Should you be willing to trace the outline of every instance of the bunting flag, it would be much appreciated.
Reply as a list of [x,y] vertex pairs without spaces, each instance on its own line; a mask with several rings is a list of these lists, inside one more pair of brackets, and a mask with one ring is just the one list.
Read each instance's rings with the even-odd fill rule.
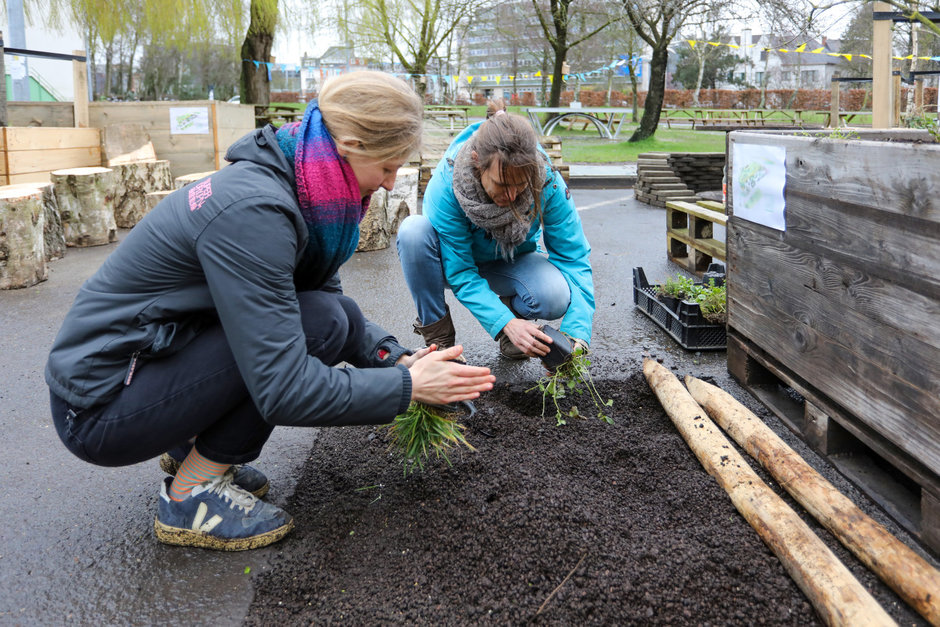
[[[872,55],[861,53],[840,53],[826,51],[825,47],[821,47],[811,50],[807,50],[808,43],[803,43],[794,49],[759,47],[761,51],[788,53],[815,54],[823,54],[832,57],[841,57],[850,62],[854,58],[872,59]],[[696,40],[689,39],[685,42],[693,49],[699,44],[707,44],[713,46],[723,46],[735,49],[748,48],[758,48],[758,46],[753,44],[749,44],[741,46],[731,43],[716,42]],[[916,58],[920,60],[931,61],[940,61],[940,56],[917,56]],[[891,56],[895,60],[911,60],[915,58],[912,54],[905,56]]]

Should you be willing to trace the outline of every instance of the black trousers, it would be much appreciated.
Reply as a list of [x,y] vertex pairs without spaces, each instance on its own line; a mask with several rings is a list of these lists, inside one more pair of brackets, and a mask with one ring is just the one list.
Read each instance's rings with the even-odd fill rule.
[[[119,466],[138,463],[172,449],[187,451],[192,437],[199,453],[218,463],[246,463],[257,458],[274,428],[258,412],[241,377],[221,325],[208,328],[176,354],[146,362],[139,366],[131,382],[111,402],[86,409],[73,408],[56,395],[51,394],[52,417],[60,439],[73,454],[86,461],[103,466]],[[334,292],[311,291],[298,293],[308,353],[331,367],[350,358],[361,340],[365,325],[363,314],[352,299]]]

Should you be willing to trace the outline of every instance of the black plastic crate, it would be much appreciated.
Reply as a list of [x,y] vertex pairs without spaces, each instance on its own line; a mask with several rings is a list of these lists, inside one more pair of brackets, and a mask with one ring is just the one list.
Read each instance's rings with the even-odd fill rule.
[[710,323],[701,314],[699,304],[685,301],[679,303],[678,311],[674,312],[658,299],[656,295],[657,285],[650,285],[642,267],[633,268],[633,292],[635,306],[669,334],[679,345],[688,350],[724,350],[727,342],[725,325]]

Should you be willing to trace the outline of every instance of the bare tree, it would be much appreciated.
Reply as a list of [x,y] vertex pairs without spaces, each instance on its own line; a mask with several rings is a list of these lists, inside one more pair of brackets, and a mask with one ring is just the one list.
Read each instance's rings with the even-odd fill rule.
[[[599,11],[587,3],[581,3],[577,12],[572,9],[573,0],[549,0],[548,11],[544,10],[537,0],[531,0],[546,39],[554,54],[552,69],[552,82],[548,106],[558,107],[563,84],[564,66],[567,54],[570,49],[589,39],[620,18],[617,13]],[[585,25],[580,29],[572,27],[577,25],[574,19],[575,15],[579,16],[579,20]],[[584,19],[587,14],[591,14],[594,19],[588,20]],[[573,36],[573,41],[568,39]]]
[[366,43],[381,42],[388,47],[394,57],[414,79],[417,91],[423,96],[426,86],[423,79],[432,58],[438,55],[438,51],[460,25],[466,22],[482,4],[483,0],[365,0],[358,5],[359,13],[351,30],[355,31],[360,39]]
[[706,5],[706,0],[622,0],[627,18],[637,33],[650,47],[652,51],[649,72],[649,86],[643,115],[637,128],[628,141],[639,141],[654,135],[658,125],[665,94],[666,69],[668,56],[668,47],[678,34],[686,21],[700,14]]

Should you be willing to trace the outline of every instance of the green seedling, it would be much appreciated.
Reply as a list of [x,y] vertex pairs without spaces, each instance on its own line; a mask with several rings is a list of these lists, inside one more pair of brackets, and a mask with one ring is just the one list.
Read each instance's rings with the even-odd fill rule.
[[464,438],[465,427],[457,422],[459,413],[413,401],[404,413],[397,416],[388,428],[391,439],[390,448],[398,450],[403,456],[404,473],[406,476],[416,468],[423,470],[425,461],[433,454],[451,464],[448,454],[449,449],[462,445],[473,451],[477,450]]
[[577,346],[572,353],[570,359],[557,368],[554,372],[550,372],[537,381],[536,386],[526,391],[529,392],[538,389],[542,394],[542,417],[546,415],[549,398],[555,411],[556,425],[567,425],[567,418],[585,417],[575,405],[566,412],[558,405],[560,400],[571,394],[583,395],[586,391],[597,411],[597,418],[608,424],[613,424],[613,420],[604,411],[614,403],[612,399],[605,400],[601,397],[594,384],[589,371],[591,363],[582,346]]

